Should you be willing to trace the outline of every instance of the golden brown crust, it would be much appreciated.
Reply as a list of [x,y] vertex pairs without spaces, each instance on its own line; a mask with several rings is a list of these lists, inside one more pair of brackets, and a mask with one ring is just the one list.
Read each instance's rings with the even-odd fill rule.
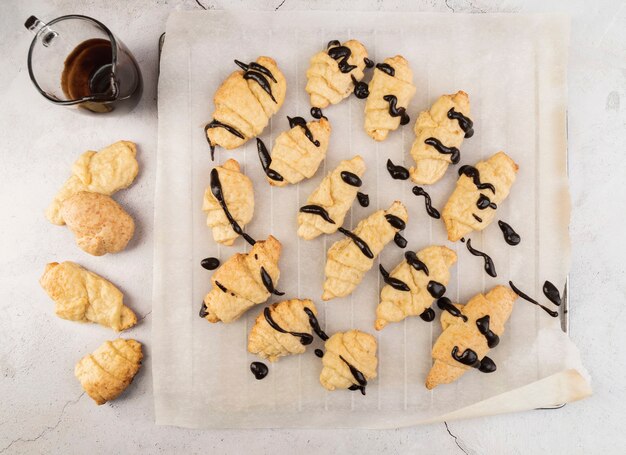
[[[221,166],[216,167],[227,207],[230,213],[242,229],[252,219],[254,211],[254,192],[251,180],[241,172],[239,163],[233,159],[229,159]],[[207,213],[207,225],[212,228],[213,237],[216,242],[228,246],[232,245],[239,235],[233,229],[222,207],[212,193],[210,186],[205,189],[202,210]]]
[[464,306],[457,306],[468,319],[465,323],[461,317],[454,317],[444,312],[441,319],[444,330],[437,340],[432,350],[432,355],[434,363],[426,379],[425,385],[429,390],[441,384],[451,383],[468,371],[471,367],[456,361],[452,356],[452,350],[456,345],[459,353],[463,353],[467,349],[473,350],[481,360],[487,354],[490,348],[488,347],[486,337],[479,332],[475,321],[483,316],[490,315],[489,329],[500,337],[504,331],[504,326],[511,313],[517,294],[507,287],[503,286],[495,286],[486,295],[480,294],[476,295]]
[[261,267],[265,270],[276,288],[280,274],[278,264],[282,246],[279,241],[270,235],[266,241],[257,241],[247,254],[235,254],[216,270],[211,279],[212,288],[205,297],[206,313],[205,319],[212,323],[219,322],[229,323],[235,321],[244,313],[253,306],[265,302],[271,295],[262,281]]
[[79,247],[88,253],[97,256],[122,251],[127,245],[134,233],[134,221],[128,213],[110,197],[99,193],[79,192],[63,202],[60,213],[68,228],[76,235],[76,242]]
[[325,352],[322,359],[323,367],[320,376],[320,382],[325,389],[332,391],[338,389],[345,389],[360,385],[348,366],[347,362],[361,372],[367,381],[376,378],[378,361],[376,356],[377,344],[375,337],[367,333],[356,330],[351,330],[346,332],[338,332],[331,336],[325,343]]
[[77,364],[75,368],[75,375],[88,395],[99,405],[115,399],[128,387],[140,368],[143,356],[141,343],[135,340],[118,338],[112,341],[107,341],[91,354],[86,355]]
[[[503,152],[498,152],[485,161],[478,162],[474,167],[479,171],[481,183],[491,183],[495,188],[495,194],[489,189],[479,190],[471,178],[465,175],[460,176],[454,191],[448,200],[442,212],[442,218],[446,226],[449,240],[454,242],[475,230],[480,231],[487,227],[494,219],[496,210],[489,207],[480,211],[476,204],[481,194],[488,197],[491,201],[499,206],[507,197],[516,178],[518,166],[514,161]],[[482,221],[477,221],[473,214],[477,215]]]
[[[257,317],[248,337],[248,351],[272,362],[277,361],[280,357],[295,354],[303,354],[307,347],[301,342],[301,338],[288,333],[283,333],[274,329],[267,321],[264,309]],[[282,329],[288,332],[312,334],[312,328],[305,308],[309,309],[317,316],[317,311],[312,301],[308,299],[293,299],[273,304],[269,308],[271,319]]]
[[73,321],[97,323],[119,332],[135,325],[137,321],[135,313],[128,307],[123,304],[123,295],[111,282],[73,262],[66,261],[60,264],[55,262],[47,264],[46,269],[40,280],[41,286],[55,303],[55,312],[58,317]]
[[341,178],[341,173],[345,171],[350,172],[361,178],[366,168],[364,160],[358,155],[350,160],[344,160],[333,170],[327,174],[307,200],[306,205],[317,205],[325,209],[335,224],[326,221],[320,216],[315,214],[299,212],[297,218],[299,226],[298,235],[307,240],[313,239],[323,233],[328,234],[334,233],[343,223],[346,215],[356,197],[359,188],[348,184]]
[[129,141],[119,141],[106,147],[98,152],[88,151],[82,154],[72,166],[72,175],[63,185],[46,211],[46,216],[51,223],[59,225],[65,224],[60,212],[63,202],[78,192],[85,191],[111,195],[117,191],[126,188],[131,185],[138,173],[138,163],[136,159],[136,145]]
[[391,277],[401,280],[409,287],[409,291],[398,290],[389,285],[382,286],[380,297],[380,302],[376,309],[376,316],[375,329],[380,330],[391,322],[398,322],[409,316],[419,316],[432,305],[434,298],[428,291],[428,285],[431,280],[447,286],[450,278],[449,268],[456,262],[457,256],[455,252],[444,246],[431,246],[417,252],[418,259],[424,263],[428,270],[428,276],[423,270],[417,270],[404,260],[389,273]]
[[407,108],[416,90],[413,84],[413,74],[407,60],[398,54],[397,56],[385,59],[383,63],[391,66],[394,70],[394,77],[376,68],[369,86],[370,93],[365,104],[365,118],[364,127],[368,135],[377,141],[384,141],[390,131],[395,131],[400,125],[401,116],[392,117],[389,113],[389,102],[383,99],[387,95],[394,95],[397,99],[397,107]]

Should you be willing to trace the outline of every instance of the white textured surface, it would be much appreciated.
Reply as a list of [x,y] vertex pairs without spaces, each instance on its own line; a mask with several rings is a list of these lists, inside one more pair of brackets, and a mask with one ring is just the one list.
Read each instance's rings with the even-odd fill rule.
[[[0,250],[0,453],[82,453],[164,451],[235,453],[239,452],[392,453],[542,453],[622,453],[626,443],[623,430],[626,364],[623,360],[626,278],[622,258],[626,243],[622,237],[626,196],[622,184],[625,156],[626,96],[626,8],[622,1],[566,1],[545,5],[543,1],[386,1],[362,0],[354,8],[372,9],[467,12],[563,11],[573,13],[569,114],[570,173],[573,208],[571,231],[573,244],[571,280],[572,335],[594,380],[594,397],[556,411],[537,411],[448,424],[439,425],[392,431],[307,430],[303,431],[196,431],[154,426],[150,371],[150,318],[154,152],[156,145],[156,43],[169,10],[199,8],[195,1],[95,1],[61,0],[42,2],[13,0],[0,5],[0,53],[2,57],[0,125],[0,204],[2,208]],[[31,88],[24,62],[30,38],[21,23],[30,13],[46,19],[69,13],[94,15],[112,28],[134,52],[144,72],[144,98],[131,116],[92,119],[50,105]],[[54,260],[79,260],[120,284],[133,308],[146,319],[128,334],[146,343],[147,363],[126,395],[110,405],[97,407],[82,393],[72,374],[74,362],[112,334],[104,329],[61,321],[53,315],[51,302],[36,283],[45,263]],[[78,152],[108,144],[119,137],[139,142],[141,172],[136,184],[119,198],[137,219],[139,230],[129,250],[111,259],[89,258],[75,247],[68,232],[48,225],[41,214]],[[199,0],[211,8],[244,7],[271,9],[336,8],[338,1],[215,2]]]

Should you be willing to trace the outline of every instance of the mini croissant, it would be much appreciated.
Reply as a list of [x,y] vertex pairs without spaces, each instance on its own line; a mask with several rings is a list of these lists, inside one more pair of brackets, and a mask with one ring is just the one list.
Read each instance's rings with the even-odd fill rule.
[[383,64],[378,64],[369,85],[369,95],[366,102],[364,127],[368,135],[377,141],[384,141],[390,131],[395,131],[399,126],[409,122],[409,118],[405,111],[416,90],[412,82],[413,74],[406,59],[398,54],[394,57],[385,59]]
[[141,343],[135,340],[118,338],[112,341],[107,341],[91,354],[87,355],[80,360],[75,367],[75,375],[88,395],[99,405],[115,399],[128,387],[140,368],[143,356]]
[[366,168],[364,160],[358,155],[350,160],[344,160],[321,181],[318,187],[308,198],[305,206],[300,209],[297,218],[299,226],[298,235],[307,240],[313,239],[323,233],[332,234],[343,224],[345,216],[353,202],[361,185],[361,180]]
[[380,294],[380,302],[376,310],[376,318],[375,327],[379,331],[391,322],[398,322],[409,316],[416,316],[420,315],[429,308],[434,300],[442,296],[449,281],[450,276],[449,269],[457,260],[457,256],[455,252],[444,246],[430,246],[416,253],[407,252],[403,261],[389,273],[390,280],[386,279],[387,284],[382,287]]
[[473,123],[470,118],[470,106],[468,94],[460,90],[457,94],[441,96],[432,106],[429,111],[421,112],[416,122],[414,129],[416,137],[410,152],[416,164],[410,170],[410,176],[413,181],[419,184],[432,184],[438,181],[445,173],[449,165],[458,163],[460,159],[460,147],[465,137],[470,138],[473,134]]
[[242,145],[250,139],[259,135],[269,123],[269,119],[278,111],[284,102],[286,91],[286,81],[284,76],[273,59],[261,56],[256,61],[246,64],[238,61],[234,61],[244,71],[235,71],[223,82],[216,92],[214,98],[215,110],[213,114],[213,119],[205,128],[206,135],[211,147],[212,153],[216,145],[229,149],[233,149]]
[[367,50],[359,41],[351,40],[341,44],[337,41],[330,42],[326,51],[320,51],[311,58],[306,74],[308,80],[305,89],[310,95],[311,106],[315,107],[324,108],[331,104],[337,104],[352,93],[355,83],[361,80],[364,76],[364,70],[366,66]]
[[282,133],[276,138],[272,151],[270,169],[282,177],[282,180],[268,177],[269,183],[276,186],[283,186],[297,183],[304,179],[311,178],[318,170],[320,163],[324,160],[328,147],[331,131],[331,126],[327,119],[323,118],[306,123],[302,117],[289,118],[291,129]]
[[306,346],[313,341],[310,314],[317,315],[317,310],[311,300],[292,299],[269,306],[257,317],[248,337],[248,351],[272,362],[277,361],[280,357],[295,354],[301,354],[305,352]]
[[377,345],[376,339],[372,335],[356,330],[352,330],[345,332],[338,332],[331,336],[325,343],[325,352],[322,359],[323,367],[320,376],[320,381],[323,387],[331,391],[338,389],[360,390],[364,395],[367,382],[377,377],[377,359],[376,355]]
[[327,252],[327,260],[325,268],[326,279],[323,286],[324,290],[322,300],[330,300],[336,297],[343,297],[349,295],[361,281],[365,273],[371,269],[375,259],[382,250],[394,237],[397,232],[403,229],[408,217],[407,210],[401,202],[395,201],[387,211],[380,210],[375,212],[360,222],[352,233],[341,229],[348,237],[334,243]]
[[503,286],[495,286],[485,295],[481,294],[475,295],[465,306],[456,306],[461,311],[459,316],[453,316],[446,312],[442,313],[441,320],[443,331],[433,346],[432,353],[434,363],[426,379],[426,386],[429,390],[441,384],[447,384],[455,381],[471,368],[477,368],[482,372],[494,372],[496,367],[492,360],[485,356],[491,348],[497,345],[500,337],[504,331],[504,327],[511,313],[517,294],[507,287]]
[[46,216],[51,223],[59,225],[66,224],[60,213],[62,204],[65,200],[78,193],[84,191],[110,195],[131,185],[138,173],[138,163],[136,159],[136,145],[129,141],[119,141],[99,151],[87,151],[81,155],[72,167],[72,175],[63,185],[46,211]]
[[475,230],[479,231],[485,229],[494,219],[497,206],[506,199],[515,180],[518,169],[518,165],[503,152],[498,152],[485,161],[479,162],[474,167],[467,165],[459,169],[459,178],[455,189],[444,207],[442,215],[448,234],[448,239],[453,242],[458,240]]
[[227,323],[235,321],[244,313],[253,306],[265,302],[272,293],[282,295],[275,290],[274,286],[278,281],[280,275],[278,265],[281,249],[281,243],[271,235],[264,241],[257,241],[247,254],[235,254],[216,270],[211,279],[213,287],[205,297],[200,315],[213,323],[221,321]]
[[[252,218],[254,211],[254,195],[252,181],[240,171],[239,163],[233,159],[229,159],[221,166],[215,168],[221,188],[221,192],[228,211],[233,218],[242,229]],[[232,226],[223,208],[213,193],[210,185],[205,191],[202,210],[207,213],[207,225],[212,228],[213,237],[216,242],[229,246],[233,244],[239,234],[233,230]]]
[[123,294],[110,282],[96,274],[87,270],[75,263],[67,261],[60,264],[55,262],[47,264],[45,271],[40,280],[41,286],[55,302],[55,314],[64,319],[83,322],[93,322],[112,329],[118,332],[134,326],[137,322],[136,314],[129,308],[123,304]]

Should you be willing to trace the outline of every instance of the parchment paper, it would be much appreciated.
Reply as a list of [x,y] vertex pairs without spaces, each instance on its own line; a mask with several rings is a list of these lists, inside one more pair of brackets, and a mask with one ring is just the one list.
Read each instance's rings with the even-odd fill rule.
[[[361,154],[368,165],[362,190],[370,195],[370,208],[355,205],[344,223],[350,228],[365,216],[399,198],[409,208],[408,247],[415,251],[432,244],[448,245],[459,254],[446,295],[454,301],[466,302],[471,296],[512,279],[521,289],[547,303],[540,292],[545,279],[562,288],[569,268],[569,200],[566,157],[566,71],[569,19],[553,15],[441,15],[408,13],[254,12],[173,13],[168,20],[159,84],[159,141],[155,218],[153,362],[156,423],[195,427],[390,427],[533,408],[582,398],[592,393],[574,346],[560,329],[558,320],[519,298],[499,346],[489,353],[499,367],[493,375],[470,371],[457,382],[427,391],[423,383],[431,363],[430,350],[440,331],[438,320],[429,324],[415,316],[375,333],[373,325],[381,281],[376,264],[351,296],[325,303],[320,300],[326,251],[341,233],[307,242],[296,237],[296,213],[323,176],[343,159]],[[268,377],[258,382],[249,371],[249,364],[258,358],[247,353],[247,334],[263,306],[256,307],[234,324],[210,324],[198,316],[203,296],[210,289],[210,273],[199,266],[203,257],[216,256],[223,261],[248,247],[241,238],[233,247],[218,247],[213,241],[200,206],[212,164],[203,130],[213,110],[212,95],[224,78],[236,68],[232,60],[253,61],[259,54],[274,57],[288,80],[287,100],[261,137],[269,145],[288,126],[286,115],[310,118],[305,75],[310,57],[333,39],[359,38],[375,62],[400,53],[412,64],[417,93],[407,110],[412,123],[394,133],[383,143],[375,143],[362,131],[364,102],[353,97],[325,110],[333,128],[327,159],[312,179],[287,188],[271,188],[265,181],[253,141],[230,153],[218,148],[216,164],[235,157],[255,184],[256,214],[245,230],[259,240],[271,233],[283,243],[278,288],[286,292],[285,298],[312,298],[318,306],[321,322],[327,333],[355,328],[375,334],[379,344],[379,375],[368,387],[366,396],[346,391],[327,392],[318,384],[321,362],[312,352],[323,344],[317,339],[304,355],[285,358],[271,365]],[[456,183],[458,166],[474,163],[504,149],[521,167],[510,197],[498,209],[497,219],[508,221],[523,238],[519,246],[507,246],[495,222],[483,232],[470,235],[474,247],[491,254],[499,275],[493,279],[484,272],[482,259],[469,254],[464,244],[447,242],[444,224],[427,216],[423,199],[411,194],[412,183],[392,180],[384,167],[387,159],[410,167],[414,119],[440,95],[462,89],[470,94],[476,133],[462,145],[460,165],[450,168],[445,178],[428,189],[440,211]],[[402,259],[404,251],[390,243],[378,259],[389,270]]]

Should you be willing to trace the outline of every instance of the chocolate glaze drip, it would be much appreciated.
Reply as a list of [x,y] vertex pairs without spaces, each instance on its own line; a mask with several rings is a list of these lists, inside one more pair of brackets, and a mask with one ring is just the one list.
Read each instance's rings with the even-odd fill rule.
[[287,116],[290,128],[294,128],[295,126],[299,126],[303,128],[305,135],[316,147],[320,147],[320,142],[317,140],[315,140],[304,118],[302,117],[296,117],[290,118],[292,117]]
[[375,62],[366,57],[365,56],[364,61],[366,68],[370,68],[374,67],[375,63]]
[[357,197],[359,204],[363,207],[368,207],[370,202],[369,200],[369,196],[368,195],[361,192],[357,192]]
[[514,285],[512,281],[508,281],[511,288],[518,296],[527,301],[533,304],[538,306],[551,316],[556,317],[558,316],[558,312],[551,310],[538,302],[520,290]]
[[400,180],[407,180],[409,177],[409,170],[404,167],[399,165],[395,165],[389,158],[386,165],[388,171],[393,179]]
[[486,356],[481,360],[481,364],[478,368],[480,372],[485,373],[491,373],[496,371],[496,365],[494,361],[490,358]]
[[449,298],[443,297],[437,300],[437,306],[442,310],[446,311],[450,314],[455,317],[460,317],[465,323],[469,319],[455,306],[451,302]]
[[315,349],[314,352],[317,357],[322,358],[323,358],[324,354],[324,352],[320,349]]
[[310,111],[311,116],[316,119],[322,119],[322,118],[326,119],[328,118],[324,116],[321,108],[317,107],[312,107]]
[[209,314],[207,310],[208,309],[204,301],[203,300],[201,308],[199,312],[199,316],[200,318],[204,318]]
[[405,248],[406,247],[408,242],[407,241],[398,231],[394,236],[394,242],[397,246],[401,248]]
[[431,146],[437,150],[441,154],[446,154],[451,155],[450,159],[452,164],[457,164],[460,159],[460,152],[458,148],[454,147],[448,147],[442,144],[438,139],[434,137],[430,137],[424,141],[426,144]]
[[280,296],[284,295],[286,293],[278,291],[274,287],[273,282],[271,277],[264,268],[265,267],[261,267],[260,271],[263,283],[268,292],[275,295]]
[[463,237],[459,240],[463,243],[465,243],[465,238]]
[[476,221],[480,222],[479,223],[483,221],[482,218],[478,217],[476,214],[472,214],[472,215]]
[[279,326],[274,320],[272,316],[270,308],[266,307],[264,310],[264,315],[265,319],[270,326],[275,330],[281,333],[286,333],[296,337],[300,338],[300,343],[305,346],[311,344],[313,341],[313,336],[308,333],[294,332],[288,331]]
[[323,342],[329,339],[328,335],[322,330],[316,317],[312,310],[305,306],[304,310],[306,314],[307,314],[309,318],[309,322],[311,326],[314,331]]
[[445,294],[446,290],[445,286],[442,284],[438,282],[432,280],[427,284],[427,289],[430,294],[433,298],[439,299],[440,298]]
[[489,348],[493,348],[497,346],[500,340],[498,335],[491,331],[489,325],[490,327],[490,315],[486,315],[476,320],[476,324],[478,329],[481,334],[485,336]]
[[549,281],[545,281],[543,287],[543,293],[554,305],[559,306],[561,305],[561,297],[559,292],[555,285]]
[[243,79],[248,80],[253,80],[269,95],[273,102],[277,104],[277,102],[272,92],[271,86],[269,82],[264,75],[260,73],[255,71],[249,70],[244,73]]
[[427,308],[429,309],[424,310],[424,312],[420,314],[420,318],[426,322],[430,322],[434,320],[436,315],[433,309],[431,308]]
[[327,45],[327,49],[328,49],[335,46],[340,46],[341,44],[339,40],[330,40]]
[[482,183],[480,180],[480,174],[478,170],[474,167],[470,165],[465,165],[460,168],[458,172],[459,176],[464,175],[472,179],[474,183],[478,189],[487,189],[491,190],[494,195],[496,192],[495,187],[490,183]]
[[271,162],[272,162],[271,157],[265,145],[261,139],[257,138],[257,145],[258,155],[263,169],[268,178],[275,181],[283,181],[282,175],[276,171],[270,168]]
[[489,197],[485,196],[484,194],[480,194],[479,198],[477,201],[476,205],[480,210],[484,210],[488,208],[497,209],[497,205],[490,200]]
[[323,207],[316,205],[306,205],[301,207],[299,211],[305,213],[314,214],[319,216],[323,218],[327,222],[331,224],[335,224],[335,221],[331,219],[327,211]]
[[466,245],[468,249],[472,255],[477,256],[483,257],[485,263],[484,268],[487,273],[488,274],[493,277],[497,277],[495,266],[491,258],[487,254],[475,249],[471,245],[471,239],[467,239]]
[[412,266],[416,270],[424,272],[429,277],[429,272],[428,268],[425,263],[420,260],[415,252],[411,251],[407,251],[405,254],[405,258],[408,264]]
[[360,390],[363,396],[366,394],[365,389],[367,385],[367,381],[365,377],[362,372],[361,372],[356,368],[348,362],[340,355],[341,360],[348,366],[354,378],[358,384],[354,384],[348,388],[351,390]]
[[201,262],[201,266],[206,269],[209,270],[214,270],[218,268],[220,264],[220,260],[214,257],[209,257],[204,259]]
[[215,144],[212,144],[210,140],[206,134],[208,129],[214,128],[218,128],[218,127],[226,129],[230,133],[237,137],[242,139],[246,139],[244,135],[232,126],[225,124],[215,119],[214,118],[211,122],[206,125],[204,131],[205,131],[205,135],[209,144],[211,153],[211,160],[214,160]]
[[266,377],[269,371],[267,366],[264,363],[260,362],[252,362],[250,366],[250,369],[253,374],[257,380],[261,380]]
[[476,352],[469,348],[464,351],[459,356],[458,352],[459,350],[458,346],[454,346],[451,353],[452,357],[457,361],[465,365],[469,366],[473,368],[478,368],[480,365],[480,361]]
[[378,63],[380,64],[376,64],[376,68],[385,73],[393,77],[395,76],[395,69],[390,65],[386,63]]
[[355,174],[351,172],[347,171],[341,171],[340,175],[343,181],[347,184],[351,186],[358,187],[362,186],[362,180]]
[[221,282],[215,281],[215,285],[223,292],[226,293],[228,292],[227,288],[220,283]]
[[498,224],[503,234],[505,240],[507,244],[514,246],[519,244],[521,240],[520,236],[514,230],[510,225],[500,220],[499,219]]
[[371,259],[375,258],[367,243],[355,234],[348,230],[342,227],[337,230],[343,234],[351,239],[364,255]]
[[396,229],[400,230],[404,230],[406,227],[406,223],[400,218],[394,215],[390,214],[386,214],[385,217],[389,224]]
[[401,117],[400,121],[400,125],[407,125],[410,121],[410,117],[406,113],[406,109],[403,107],[397,107],[397,97],[394,95],[386,95],[382,97],[385,101],[389,102],[389,115],[393,117]]
[[237,65],[245,71],[252,70],[259,72],[268,77],[274,82],[276,83],[277,81],[270,70],[264,66],[256,62],[251,62],[247,64],[237,60],[233,60]]
[[413,194],[417,196],[424,196],[425,200],[425,207],[427,212],[429,216],[435,219],[439,219],[440,215],[439,211],[433,207],[432,208],[432,203],[430,195],[422,188],[418,186],[414,186],[412,190]]
[[369,87],[367,83],[363,81],[356,81],[358,80],[352,74],[351,77],[354,87],[353,91],[355,95],[358,99],[366,99],[369,95]]
[[348,60],[351,55],[351,51],[348,47],[334,44],[337,42],[331,42],[334,47],[329,48],[327,52],[329,56],[333,59],[337,61],[340,71],[345,74],[350,72],[357,67],[353,65],[348,64]]
[[473,121],[459,112],[455,111],[454,106],[447,112],[447,117],[450,119],[456,119],[458,122],[460,127],[465,133],[465,138],[470,138],[474,135],[473,125]]
[[219,177],[219,174],[216,168],[213,168],[210,175],[210,187],[213,195],[220,205],[226,216],[233,230],[244,238],[249,244],[253,245],[257,242],[252,237],[245,233],[238,223],[232,216],[225,202],[223,191]]
[[382,264],[379,264],[379,270],[382,276],[385,283],[395,289],[401,291],[409,292],[410,290],[409,286],[403,281],[399,279],[390,276],[389,274]]

